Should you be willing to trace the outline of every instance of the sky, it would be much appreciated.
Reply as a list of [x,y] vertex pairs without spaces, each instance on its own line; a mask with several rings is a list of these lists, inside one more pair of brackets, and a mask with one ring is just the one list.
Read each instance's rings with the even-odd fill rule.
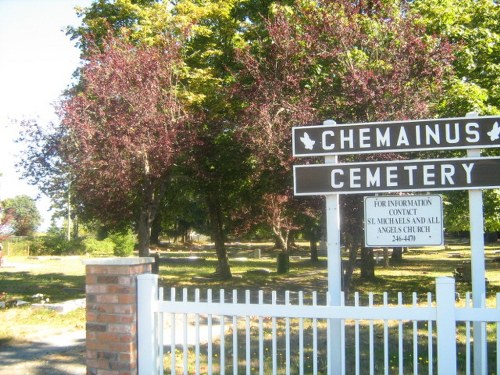
[[53,109],[62,93],[72,82],[72,75],[80,64],[79,51],[63,30],[70,25],[78,25],[80,21],[75,12],[75,6],[89,6],[93,0],[0,0],[0,182],[0,200],[25,194],[37,200],[37,207],[43,218],[43,223],[39,230],[44,230],[50,225],[50,199],[41,195],[37,188],[29,185],[21,179],[20,174],[16,169],[15,165],[23,151],[23,146],[14,142],[20,130],[16,122],[25,119],[35,119],[44,124],[59,121]]

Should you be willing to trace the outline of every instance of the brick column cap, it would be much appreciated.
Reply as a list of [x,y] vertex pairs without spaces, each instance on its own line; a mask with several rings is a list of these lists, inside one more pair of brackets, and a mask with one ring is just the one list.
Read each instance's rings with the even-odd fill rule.
[[129,266],[147,264],[151,264],[155,262],[154,257],[133,257],[127,258],[113,257],[111,258],[97,258],[85,259],[81,262],[86,265],[124,266]]

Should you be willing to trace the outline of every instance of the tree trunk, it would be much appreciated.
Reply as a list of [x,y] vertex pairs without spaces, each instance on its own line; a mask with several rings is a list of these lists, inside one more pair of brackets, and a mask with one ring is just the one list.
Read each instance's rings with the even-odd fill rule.
[[287,249],[297,248],[295,241],[294,231],[292,230],[290,230],[288,235],[287,242]]
[[288,243],[289,231],[284,229],[283,233],[279,228],[273,228],[274,233],[276,238],[276,242],[281,250],[281,252],[278,256],[277,261],[277,272],[282,274],[289,272],[289,258]]
[[373,253],[373,249],[371,248],[363,247],[361,253],[361,278],[365,279],[366,280],[373,280],[375,277],[375,263]]
[[284,253],[288,253],[288,238],[289,232],[288,230],[284,230],[282,231],[278,228],[274,228],[273,231],[275,235],[275,242],[277,247]]
[[277,261],[277,273],[280,274],[288,273],[289,271],[289,254],[284,252],[282,252],[278,254]]
[[150,217],[150,211],[146,207],[141,210],[138,226],[138,231],[139,253],[139,257],[149,257],[150,239],[151,230]]
[[281,249],[280,241],[279,240],[279,236],[275,236],[274,239],[274,249]]
[[344,277],[344,281],[343,290],[347,298],[350,292],[350,288],[352,277],[352,275],[356,265],[356,261],[358,252],[358,249],[354,247],[349,250],[349,257],[346,265],[345,270],[343,277]]
[[309,242],[310,246],[310,253],[311,261],[314,262],[318,262],[319,260],[318,245],[318,241],[320,241],[322,236],[322,231],[321,226],[316,225],[313,223],[307,228],[305,228],[305,230],[308,235]]
[[394,247],[393,250],[391,258],[391,264],[397,264],[402,262],[403,247]]
[[158,245],[159,243],[159,237],[162,229],[161,220],[161,214],[156,214],[151,229],[151,236],[150,243]]
[[319,258],[318,256],[318,252],[317,243],[316,234],[314,230],[311,230],[309,242],[310,242],[310,253],[311,261],[314,262],[318,262]]
[[209,196],[207,198],[207,202],[212,238],[214,242],[218,263],[217,261],[216,274],[224,280],[232,278],[229,262],[225,245],[224,227],[222,211],[217,199]]
[[78,215],[74,213],[72,221],[73,225],[73,240],[77,240],[79,236],[79,224]]
[[383,250],[384,265],[384,269],[385,268],[389,267],[389,261],[388,248],[384,247]]
[[144,257],[150,256],[151,227],[158,211],[159,204],[163,197],[166,191],[166,186],[167,182],[165,177],[154,181],[148,181],[145,188],[143,196],[141,208],[138,225],[139,256]]

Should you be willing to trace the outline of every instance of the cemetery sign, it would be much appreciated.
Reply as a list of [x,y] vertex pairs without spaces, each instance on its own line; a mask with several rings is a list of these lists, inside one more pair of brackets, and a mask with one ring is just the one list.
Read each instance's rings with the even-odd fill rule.
[[475,158],[437,159],[425,160],[405,160],[401,161],[328,164],[295,165],[293,170],[295,195],[324,195],[340,193],[347,194],[418,191],[466,190],[488,188],[500,188],[500,174],[492,171],[500,171],[500,157],[483,157]]
[[297,157],[386,152],[404,152],[422,150],[467,149],[500,147],[500,116],[486,116],[475,118],[466,117],[462,118],[436,119],[404,121],[347,124],[304,126],[294,127],[292,131],[292,138],[293,156]]

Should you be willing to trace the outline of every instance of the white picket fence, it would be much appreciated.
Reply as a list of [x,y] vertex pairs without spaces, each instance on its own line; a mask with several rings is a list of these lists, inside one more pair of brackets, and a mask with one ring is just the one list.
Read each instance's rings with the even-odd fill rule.
[[[242,297],[236,290],[229,294],[222,290],[215,297],[210,289],[202,299],[197,288],[191,296],[185,288],[179,297],[173,288],[167,301],[163,299],[163,288],[158,288],[158,275],[147,274],[138,276],[138,358],[139,374],[164,374],[164,360],[169,374],[226,374],[401,374],[500,374],[500,293],[496,299],[496,307],[473,308],[469,294],[457,305],[453,278],[437,278],[435,301],[429,292],[420,302],[414,292],[411,302],[403,301],[403,296],[398,292],[396,302],[390,302],[388,292],[379,297],[369,293],[367,303],[361,304],[359,294],[355,295],[353,305],[330,306],[326,297],[319,304],[316,292],[308,296],[301,292],[286,292],[282,299],[275,291],[266,296],[261,290],[254,296],[247,290]],[[340,353],[332,352],[332,328],[340,320]],[[481,329],[483,339],[479,353],[472,342],[472,329]],[[479,364],[472,364],[472,350],[483,357]]]

